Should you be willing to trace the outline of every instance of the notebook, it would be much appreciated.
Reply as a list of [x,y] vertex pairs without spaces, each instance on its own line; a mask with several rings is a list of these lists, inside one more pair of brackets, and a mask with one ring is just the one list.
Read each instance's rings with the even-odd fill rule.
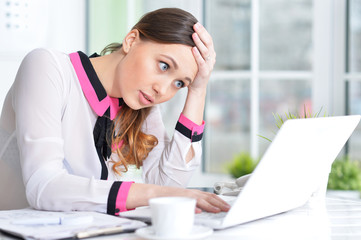
[[[320,191],[325,191],[329,173],[333,162],[359,123],[361,116],[355,115],[353,116],[323,117],[319,118],[297,119],[288,120],[284,123],[265,153],[256,168],[240,193],[235,199],[230,210],[226,213],[217,214],[205,213],[206,217],[201,214],[196,214],[195,223],[205,225],[217,229],[221,229],[256,220],[291,210],[304,205],[309,200],[312,195],[316,194]],[[137,209],[133,211],[125,212],[120,215],[132,218],[150,219],[150,212],[148,207]]]

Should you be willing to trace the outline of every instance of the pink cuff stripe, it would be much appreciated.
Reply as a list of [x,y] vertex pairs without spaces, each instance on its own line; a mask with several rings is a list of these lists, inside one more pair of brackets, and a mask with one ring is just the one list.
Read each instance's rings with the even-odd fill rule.
[[121,186],[120,186],[116,200],[116,209],[120,209],[119,210],[119,212],[118,211],[117,210],[115,215],[119,215],[120,212],[128,211],[128,209],[126,207],[126,202],[131,185],[135,182],[122,182]]
[[181,114],[178,121],[182,124],[187,128],[192,131],[192,135],[193,137],[194,133],[200,134],[203,133],[204,129],[205,123],[206,122],[202,121],[202,125],[199,125],[190,120],[182,113]]

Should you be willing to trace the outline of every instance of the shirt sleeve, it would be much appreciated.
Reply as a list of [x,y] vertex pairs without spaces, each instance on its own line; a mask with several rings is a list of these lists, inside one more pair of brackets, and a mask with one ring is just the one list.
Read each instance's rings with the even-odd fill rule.
[[47,49],[37,49],[27,55],[20,66],[13,88],[13,105],[16,115],[16,134],[20,156],[20,160],[27,199],[30,205],[36,209],[62,211],[69,211],[76,210],[106,212],[113,215],[118,211],[125,210],[125,202],[131,183],[100,180],[90,176],[80,176],[69,173],[65,165],[64,140],[62,133],[62,120],[66,105],[68,89],[70,84],[65,82],[72,78],[65,75],[58,61]]
[[[143,126],[144,130],[147,134],[151,134],[157,137],[158,141],[158,145],[151,151],[143,163],[143,178],[144,182],[154,184],[170,186],[186,187],[194,172],[200,165],[202,156],[202,145],[201,141],[204,127],[204,122],[200,126],[194,123],[181,114],[176,126],[172,139],[168,138],[162,119],[161,112],[158,106],[152,108],[152,110]],[[194,149],[194,157],[190,162],[186,163],[186,156],[191,147]]]
[[110,190],[109,196],[108,199],[107,213],[111,215],[115,215],[118,216],[120,212],[129,211],[126,207],[126,202],[129,191],[131,186],[133,182],[125,182],[117,181],[115,182],[114,182]]
[[185,136],[191,140],[191,142],[196,142],[201,140],[203,136],[204,127],[205,123],[206,122],[202,121],[202,125],[198,125],[193,122],[187,118],[187,117],[182,114],[181,114],[177,123],[175,129]]

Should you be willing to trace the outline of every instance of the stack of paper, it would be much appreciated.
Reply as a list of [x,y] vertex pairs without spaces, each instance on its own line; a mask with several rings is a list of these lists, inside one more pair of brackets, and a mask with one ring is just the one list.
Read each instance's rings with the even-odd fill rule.
[[82,238],[98,235],[133,231],[138,228],[147,226],[142,222],[95,212],[61,212],[41,211],[30,209],[22,209],[20,210],[0,211],[0,230],[25,239],[50,239],[73,238],[73,237]]

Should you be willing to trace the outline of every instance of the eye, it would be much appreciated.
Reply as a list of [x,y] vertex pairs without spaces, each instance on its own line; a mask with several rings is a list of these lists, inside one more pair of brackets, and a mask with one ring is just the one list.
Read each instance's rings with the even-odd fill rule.
[[184,82],[180,80],[176,80],[175,83],[176,88],[182,88],[186,85],[185,84]]
[[162,72],[163,71],[167,71],[169,69],[169,65],[168,64],[164,62],[160,62],[159,65],[159,66]]

